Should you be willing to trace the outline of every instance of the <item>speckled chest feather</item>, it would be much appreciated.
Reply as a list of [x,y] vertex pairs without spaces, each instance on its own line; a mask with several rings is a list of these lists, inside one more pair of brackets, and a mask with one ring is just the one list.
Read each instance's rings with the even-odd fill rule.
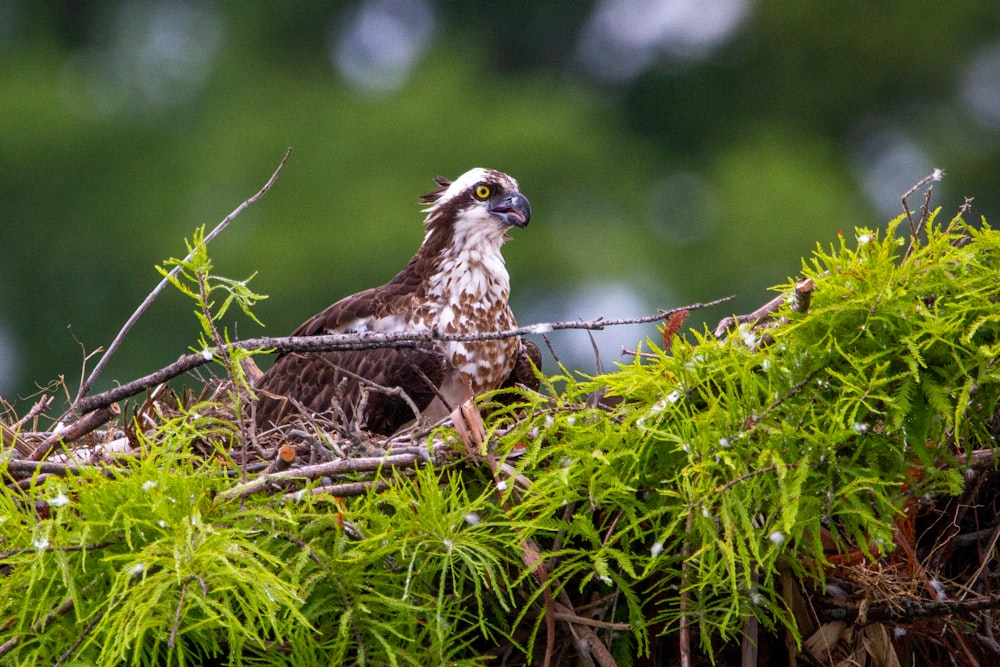
[[[508,304],[509,278],[500,253],[464,248],[454,253],[444,256],[437,270],[429,282],[425,303],[413,313],[413,319],[405,325],[410,329],[435,329],[444,333],[484,333],[508,330],[517,326]],[[467,380],[476,394],[498,387],[512,370],[520,345],[517,337],[497,340],[445,342],[439,346],[451,366]]]

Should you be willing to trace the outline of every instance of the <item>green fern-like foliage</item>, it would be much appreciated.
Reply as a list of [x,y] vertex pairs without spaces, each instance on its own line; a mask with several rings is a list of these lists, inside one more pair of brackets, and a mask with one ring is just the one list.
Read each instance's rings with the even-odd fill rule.
[[694,332],[659,345],[649,341],[633,362],[605,375],[584,378],[565,372],[546,378],[547,390],[492,410],[484,449],[468,457],[453,430],[434,434],[456,441],[456,456],[350,498],[303,494],[218,495],[240,481],[225,444],[207,460],[189,446],[195,438],[236,445],[241,429],[203,420],[206,410],[190,409],[146,434],[142,456],[28,484],[3,486],[0,499],[0,661],[12,664],[193,665],[216,659],[221,664],[487,665],[500,648],[537,657],[550,638],[546,615],[592,603],[604,613],[594,629],[622,665],[649,652],[653,635],[694,628],[704,650],[737,636],[748,618],[796,633],[794,618],[778,581],[784,567],[807,586],[822,583],[831,540],[843,551],[858,550],[874,558],[894,547],[894,526],[911,498],[960,492],[966,455],[993,446],[994,413],[1000,391],[1000,234],[955,220],[941,226],[930,220],[926,241],[905,258],[894,221],[885,233],[865,229],[815,253],[801,269],[816,285],[808,313],[785,308],[771,326],[734,328],[725,340]]

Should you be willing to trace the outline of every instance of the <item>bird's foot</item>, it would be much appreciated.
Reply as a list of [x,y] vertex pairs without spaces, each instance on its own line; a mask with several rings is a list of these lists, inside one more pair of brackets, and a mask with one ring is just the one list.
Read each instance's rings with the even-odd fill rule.
[[483,447],[486,437],[486,431],[480,411],[473,399],[468,399],[452,411],[451,418],[455,428],[459,435],[471,460],[478,461],[483,453]]

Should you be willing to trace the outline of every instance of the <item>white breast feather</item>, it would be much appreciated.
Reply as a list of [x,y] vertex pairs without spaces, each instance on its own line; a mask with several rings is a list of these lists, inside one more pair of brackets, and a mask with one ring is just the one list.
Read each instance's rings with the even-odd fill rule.
[[345,323],[340,327],[334,330],[328,330],[327,333],[388,333],[401,332],[408,329],[412,330],[412,327],[407,327],[404,318],[400,315],[392,315],[382,318],[367,317],[355,319]]

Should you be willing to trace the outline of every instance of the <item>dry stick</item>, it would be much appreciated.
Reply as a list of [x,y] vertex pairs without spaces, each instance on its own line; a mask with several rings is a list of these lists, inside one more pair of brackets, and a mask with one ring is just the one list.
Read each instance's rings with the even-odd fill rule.
[[317,487],[285,494],[284,499],[294,501],[301,500],[304,496],[321,495],[328,495],[340,498],[363,495],[372,489],[376,491],[382,491],[389,488],[390,483],[389,479],[379,478],[366,481],[353,482]]
[[926,184],[932,181],[941,181],[945,173],[941,169],[935,168],[930,175],[924,177],[914,185],[901,196],[901,203],[908,220],[912,234],[916,236],[919,230],[913,220],[911,211],[908,205],[908,198],[915,192]]
[[[179,264],[171,270],[149,294],[127,321],[101,358],[91,373],[81,386],[74,402],[74,407],[78,406],[81,401],[89,392],[97,378],[103,370],[111,356],[121,344],[125,336],[139,318],[150,306],[157,297],[167,286],[170,278],[175,276],[182,269]],[[252,204],[259,200],[272,186],[290,156],[291,148],[288,148],[277,168],[262,188],[254,195],[243,202],[219,223],[203,240],[206,245],[210,242],[220,233],[241,213]],[[183,261],[188,261],[193,257],[194,249]]]
[[183,585],[179,596],[176,610],[168,639],[168,648],[173,649],[176,644],[176,639],[182,616],[182,611],[183,605],[189,586],[196,578],[200,581],[203,592],[207,595],[208,587],[206,582],[200,577],[189,577]]
[[974,582],[981,577],[989,562],[994,557],[996,548],[999,540],[1000,540],[1000,524],[995,529],[990,542],[989,548],[987,549],[980,565],[972,577],[968,579],[970,582]]
[[686,587],[688,581],[689,561],[692,549],[690,538],[693,527],[693,514],[689,513],[686,519],[685,536],[682,548],[681,577],[679,599],[680,624],[679,631],[679,653],[681,667],[691,667],[691,646],[690,627],[691,619],[688,615],[689,600],[690,594]]
[[[970,613],[1000,608],[1000,596],[989,596],[972,599],[936,601],[894,600],[891,605],[868,606],[864,611],[866,623],[881,622],[907,622],[921,617],[944,616]],[[861,607],[837,607],[819,610],[817,616],[822,623],[839,620],[851,623],[859,619],[862,613]]]
[[39,445],[27,458],[31,461],[39,461],[60,441],[71,442],[84,436],[121,413],[119,405],[111,404],[91,412],[68,427],[52,435]]
[[557,603],[555,616],[557,620],[568,622],[577,625],[582,625],[622,632],[626,632],[631,631],[632,627],[631,623],[617,622],[609,622],[577,615],[568,611],[565,606]]
[[53,401],[53,396],[42,396],[29,410],[23,417],[14,423],[11,427],[15,431],[19,429],[36,416],[44,412]]
[[[327,334],[318,336],[294,337],[264,337],[233,342],[231,348],[249,350],[271,349],[278,352],[305,352],[361,350],[388,347],[413,347],[422,342],[461,342],[505,339],[524,335],[571,329],[602,330],[607,327],[661,321],[679,310],[708,308],[728,301],[733,297],[724,298],[663,311],[656,315],[623,319],[607,320],[600,318],[589,322],[571,321],[537,324],[503,331],[467,334],[449,334],[435,331],[392,333]],[[204,351],[183,356],[175,362],[153,373],[97,395],[80,399],[74,408],[80,413],[85,413],[132,396],[212,361],[218,356],[219,350],[211,348]]]
[[[589,624],[578,623],[574,620],[568,620],[573,637],[583,641],[586,648],[584,654],[596,661],[600,667],[617,667],[617,663],[607,647]],[[561,588],[557,595],[558,600],[554,605],[555,611],[575,616],[578,615],[565,589]],[[578,643],[577,648],[579,653],[582,648]],[[553,620],[557,614],[553,612]]]
[[[293,464],[296,454],[294,447],[284,444],[279,447],[275,457],[265,470],[266,475],[289,469]],[[247,481],[245,477],[241,480],[245,483]]]
[[[924,177],[914,185],[901,196],[901,203],[908,221],[911,233],[911,239],[903,258],[905,259],[909,257],[918,242],[925,218],[923,216],[919,223],[915,223],[907,201],[910,196],[920,188],[933,181],[941,181],[944,175],[943,169],[935,168],[930,175]],[[930,194],[925,195],[925,207],[929,202]],[[929,188],[928,193],[932,190]]]
[[386,468],[407,468],[417,466],[426,459],[416,454],[391,454],[380,457],[361,457],[349,459],[340,459],[309,466],[282,471],[270,474],[264,474],[244,484],[237,485],[218,494],[218,500],[227,500],[244,497],[262,490],[271,482],[290,482],[299,479],[314,479],[330,475],[337,475],[355,472],[371,472]]
[[45,411],[53,401],[52,396],[43,395],[28,411],[25,415],[10,425],[0,423],[0,442],[7,443],[8,447],[13,449],[18,454],[25,454],[29,452],[31,446],[20,431],[27,423]]
[[[0,464],[0,469],[9,473],[16,477],[19,473],[30,474],[52,474],[62,476],[79,473],[85,469],[92,469],[96,467],[85,464],[47,462],[32,461],[20,459],[13,459]],[[101,467],[107,477],[123,471],[112,467]]]
[[[419,409],[407,393],[399,386],[390,387],[379,384],[369,379],[327,359],[323,358],[324,362],[335,369],[340,373],[357,381],[363,386],[385,395],[398,397],[406,403],[414,416],[415,420],[420,421],[421,413]],[[436,391],[438,390],[422,371],[414,366],[413,368],[422,376],[424,381]],[[304,415],[305,410],[300,410]],[[359,413],[364,412],[359,409]]]
[[[609,650],[593,629],[590,624],[579,623],[575,619],[566,621],[571,625],[571,630],[576,638],[582,641],[586,647],[585,655],[595,660],[600,667],[617,667],[617,663]],[[566,592],[563,588],[557,595],[559,602],[554,603],[557,612],[552,614],[554,618],[559,612],[567,616],[576,617],[576,613]],[[582,648],[578,645],[578,652]]]
[[99,611],[88,623],[67,650],[62,653],[54,664],[54,667],[59,667],[65,663],[77,650],[94,628],[103,618],[110,609],[110,606]]
[[[739,316],[729,316],[720,320],[713,332],[713,337],[722,338],[730,328],[737,324],[748,324],[753,328],[774,314],[786,301],[786,295],[782,294],[772,299],[751,313]],[[812,293],[815,288],[815,282],[810,278],[804,278],[797,281],[792,296],[792,311],[802,313],[807,312],[811,303]]]

